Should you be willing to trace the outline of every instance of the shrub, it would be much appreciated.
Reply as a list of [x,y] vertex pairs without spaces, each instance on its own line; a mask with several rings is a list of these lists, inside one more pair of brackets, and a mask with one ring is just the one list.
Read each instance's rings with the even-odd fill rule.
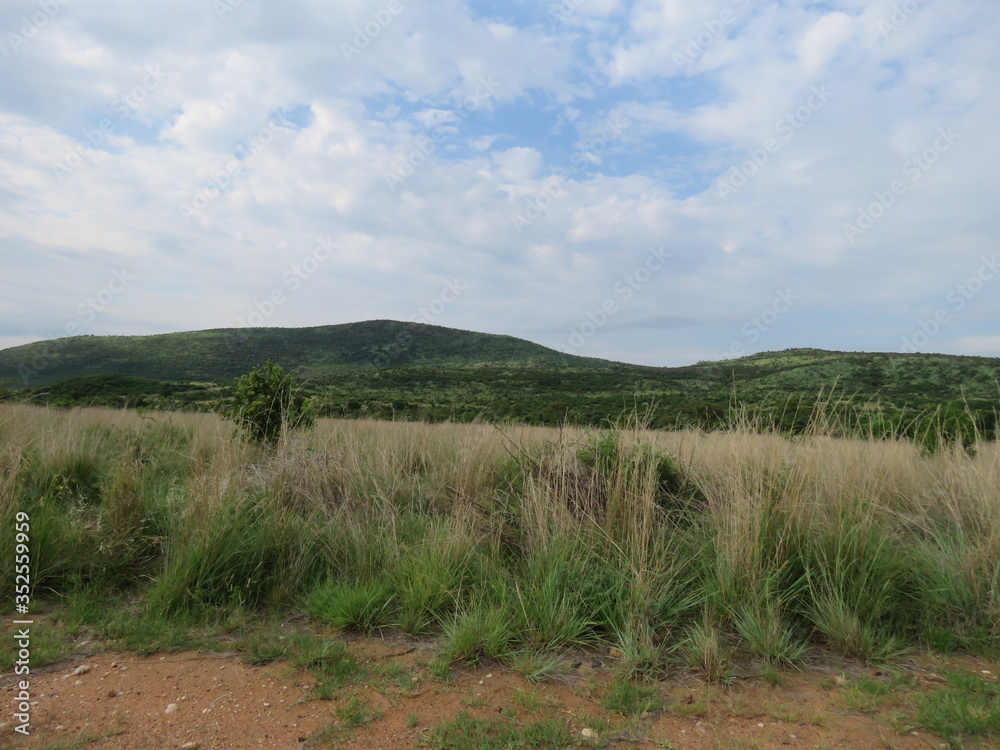
[[[674,457],[666,453],[655,451],[650,445],[640,442],[627,445],[621,432],[612,431],[603,435],[590,437],[588,443],[577,452],[577,459],[590,473],[593,480],[597,482],[601,496],[606,498],[629,493],[653,491],[655,502],[660,508],[684,516],[688,511],[701,507],[706,501],[703,492],[684,466]],[[653,485],[648,486],[650,477]]]
[[273,445],[286,429],[311,426],[315,421],[315,409],[302,393],[290,374],[286,374],[280,366],[268,360],[261,366],[254,367],[249,373],[238,378],[234,386],[233,402],[226,410],[226,416],[234,420],[248,439],[258,444]]

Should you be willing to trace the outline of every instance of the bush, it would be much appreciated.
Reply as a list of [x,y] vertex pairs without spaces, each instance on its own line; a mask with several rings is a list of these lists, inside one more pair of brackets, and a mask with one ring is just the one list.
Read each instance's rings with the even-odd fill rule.
[[[604,498],[651,491],[654,495],[656,504],[663,510],[674,512],[678,519],[703,505],[706,501],[704,494],[687,470],[677,459],[666,453],[655,451],[650,445],[639,442],[627,446],[621,432],[612,431],[603,435],[591,437],[586,445],[577,451],[577,459],[588,471],[600,489],[599,495]],[[646,486],[649,478],[653,481],[652,486]]]
[[235,383],[233,401],[226,411],[226,416],[235,421],[248,439],[258,444],[273,445],[286,429],[311,426],[315,421],[315,409],[300,391],[291,374],[286,374],[280,366],[268,360],[261,366],[254,367],[249,373],[238,378]]

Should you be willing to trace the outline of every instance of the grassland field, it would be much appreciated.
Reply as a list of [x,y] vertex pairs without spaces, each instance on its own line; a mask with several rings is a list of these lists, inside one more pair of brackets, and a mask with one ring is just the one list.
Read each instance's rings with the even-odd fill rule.
[[[216,414],[56,408],[0,403],[0,528],[12,531],[18,511],[30,515],[32,607],[65,629],[37,646],[40,658],[55,662],[68,647],[58,640],[85,629],[97,638],[145,653],[181,646],[207,627],[299,614],[344,632],[399,632],[436,641],[436,673],[466,665],[503,664],[543,681],[570,649],[613,649],[622,684],[641,684],[682,668],[720,685],[776,669],[805,669],[823,653],[869,665],[888,665],[912,653],[997,655],[1000,639],[1000,445],[986,441],[969,450],[946,445],[929,454],[907,440],[843,439],[819,423],[796,437],[762,433],[736,421],[719,431],[650,431],[628,422],[609,430],[482,424],[434,424],[319,419],[315,427],[285,435],[274,449],[246,443]],[[999,696],[986,690],[977,703],[953,710],[980,720],[939,730],[948,743],[1000,738]],[[0,533],[0,560],[14,560],[15,536]],[[13,600],[14,577],[3,576],[3,596]]]

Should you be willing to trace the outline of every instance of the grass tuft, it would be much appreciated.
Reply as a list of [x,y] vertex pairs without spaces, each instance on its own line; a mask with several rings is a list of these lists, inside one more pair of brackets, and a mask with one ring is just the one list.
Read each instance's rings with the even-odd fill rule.
[[371,633],[393,622],[393,603],[391,584],[387,582],[380,582],[361,585],[354,585],[346,583],[331,582],[316,588],[306,601],[306,608],[314,617],[343,630]]
[[442,658],[448,662],[478,665],[511,657],[516,652],[515,633],[510,622],[509,613],[497,608],[477,608],[461,613],[452,621],[445,626],[445,639],[442,649]]
[[986,681],[980,675],[956,672],[944,676],[949,685],[916,697],[917,720],[928,730],[939,736],[952,748],[962,747],[967,740],[975,741],[1000,738],[1000,684]]
[[665,704],[665,700],[658,690],[653,686],[637,684],[626,680],[617,680],[607,687],[601,701],[601,706],[607,710],[626,716],[633,716],[652,713],[662,710]]

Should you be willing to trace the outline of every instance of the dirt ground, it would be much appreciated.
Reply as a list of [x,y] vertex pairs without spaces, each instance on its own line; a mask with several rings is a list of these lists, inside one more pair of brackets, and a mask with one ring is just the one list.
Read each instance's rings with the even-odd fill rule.
[[[400,637],[384,639],[351,639],[350,646],[369,668],[370,680],[339,690],[331,700],[309,699],[313,676],[278,662],[259,667],[246,665],[235,654],[171,653],[140,658],[125,653],[104,653],[75,658],[32,675],[32,729],[29,739],[13,733],[12,712],[16,691],[11,674],[3,677],[1,690],[0,747],[105,750],[180,748],[207,750],[270,748],[278,750],[314,747],[373,748],[412,748],[422,746],[435,724],[454,719],[461,711],[484,718],[505,715],[523,722],[555,717],[581,745],[726,750],[786,748],[921,749],[943,747],[940,740],[907,723],[906,694],[865,708],[844,699],[851,683],[861,677],[877,680],[889,677],[857,664],[828,662],[781,674],[777,686],[754,678],[738,679],[726,689],[706,684],[694,674],[677,674],[656,684],[668,701],[662,712],[629,720],[601,708],[600,699],[613,677],[613,659],[607,653],[570,656],[568,677],[557,683],[532,685],[517,673],[497,667],[454,670],[451,682],[435,680],[429,667],[434,655],[433,644]],[[941,660],[913,659],[906,670],[914,676],[907,694],[941,682],[935,671],[949,666]],[[367,723],[351,729],[342,726],[343,706],[364,697],[370,710]],[[1000,674],[997,665],[974,659],[950,660],[950,666]]]

